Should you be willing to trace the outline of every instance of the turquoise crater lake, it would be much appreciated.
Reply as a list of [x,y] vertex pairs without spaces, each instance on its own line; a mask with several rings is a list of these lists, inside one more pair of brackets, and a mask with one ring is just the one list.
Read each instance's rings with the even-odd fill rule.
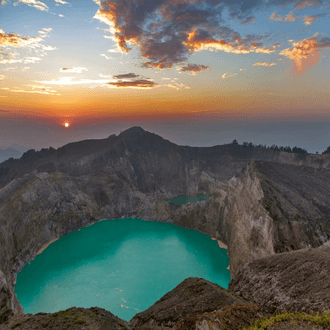
[[39,255],[18,274],[15,289],[18,298],[26,313],[55,312],[72,307],[89,307],[96,306],[106,309],[124,320],[128,320],[136,314],[146,309],[181,282],[188,277],[202,277],[227,289],[230,279],[230,273],[227,269],[229,262],[227,251],[219,248],[217,241],[202,233],[166,223],[160,223],[135,219],[119,219],[102,221],[63,236],[53,243]]

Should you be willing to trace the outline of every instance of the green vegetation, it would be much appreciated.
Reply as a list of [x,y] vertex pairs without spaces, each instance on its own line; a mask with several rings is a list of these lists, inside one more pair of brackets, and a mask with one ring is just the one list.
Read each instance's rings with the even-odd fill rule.
[[330,153],[330,145],[326,150],[322,152],[322,154],[326,154]]
[[[291,153],[307,154],[308,153],[306,149],[298,147],[296,147],[296,146],[292,148],[289,146],[278,146],[274,144],[271,146],[261,145],[263,144],[256,145],[251,142],[243,142],[241,146],[244,148],[260,148],[270,150],[281,151]],[[232,143],[232,144],[237,145],[239,145],[238,141],[235,138]],[[329,146],[329,151],[327,152],[330,152],[330,148]]]
[[278,314],[273,316],[269,318],[265,318],[257,320],[252,326],[247,328],[243,328],[243,330],[264,330],[271,325],[277,322],[288,321],[293,321],[297,320],[308,321],[318,325],[325,326],[330,326],[330,310],[324,313],[309,314],[294,312],[296,313],[288,313]]

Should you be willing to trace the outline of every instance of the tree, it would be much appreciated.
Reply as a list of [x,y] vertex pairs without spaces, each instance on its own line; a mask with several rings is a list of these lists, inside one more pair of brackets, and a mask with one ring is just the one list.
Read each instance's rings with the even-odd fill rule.
[[232,142],[232,144],[237,145],[238,145],[238,142],[235,138]]
[[321,153],[324,154],[330,153],[330,145],[326,150]]

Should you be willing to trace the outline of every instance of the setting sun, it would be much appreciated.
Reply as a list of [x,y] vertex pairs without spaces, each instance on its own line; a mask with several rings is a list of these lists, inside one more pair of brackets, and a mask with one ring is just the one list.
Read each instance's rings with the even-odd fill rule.
[[63,125],[67,128],[69,127],[69,123],[67,122]]

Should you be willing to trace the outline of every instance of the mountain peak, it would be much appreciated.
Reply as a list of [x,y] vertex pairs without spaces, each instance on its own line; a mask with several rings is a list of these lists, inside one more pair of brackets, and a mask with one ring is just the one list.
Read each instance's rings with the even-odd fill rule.
[[122,132],[119,136],[127,138],[136,138],[142,136],[146,131],[142,128],[138,126],[134,126]]

